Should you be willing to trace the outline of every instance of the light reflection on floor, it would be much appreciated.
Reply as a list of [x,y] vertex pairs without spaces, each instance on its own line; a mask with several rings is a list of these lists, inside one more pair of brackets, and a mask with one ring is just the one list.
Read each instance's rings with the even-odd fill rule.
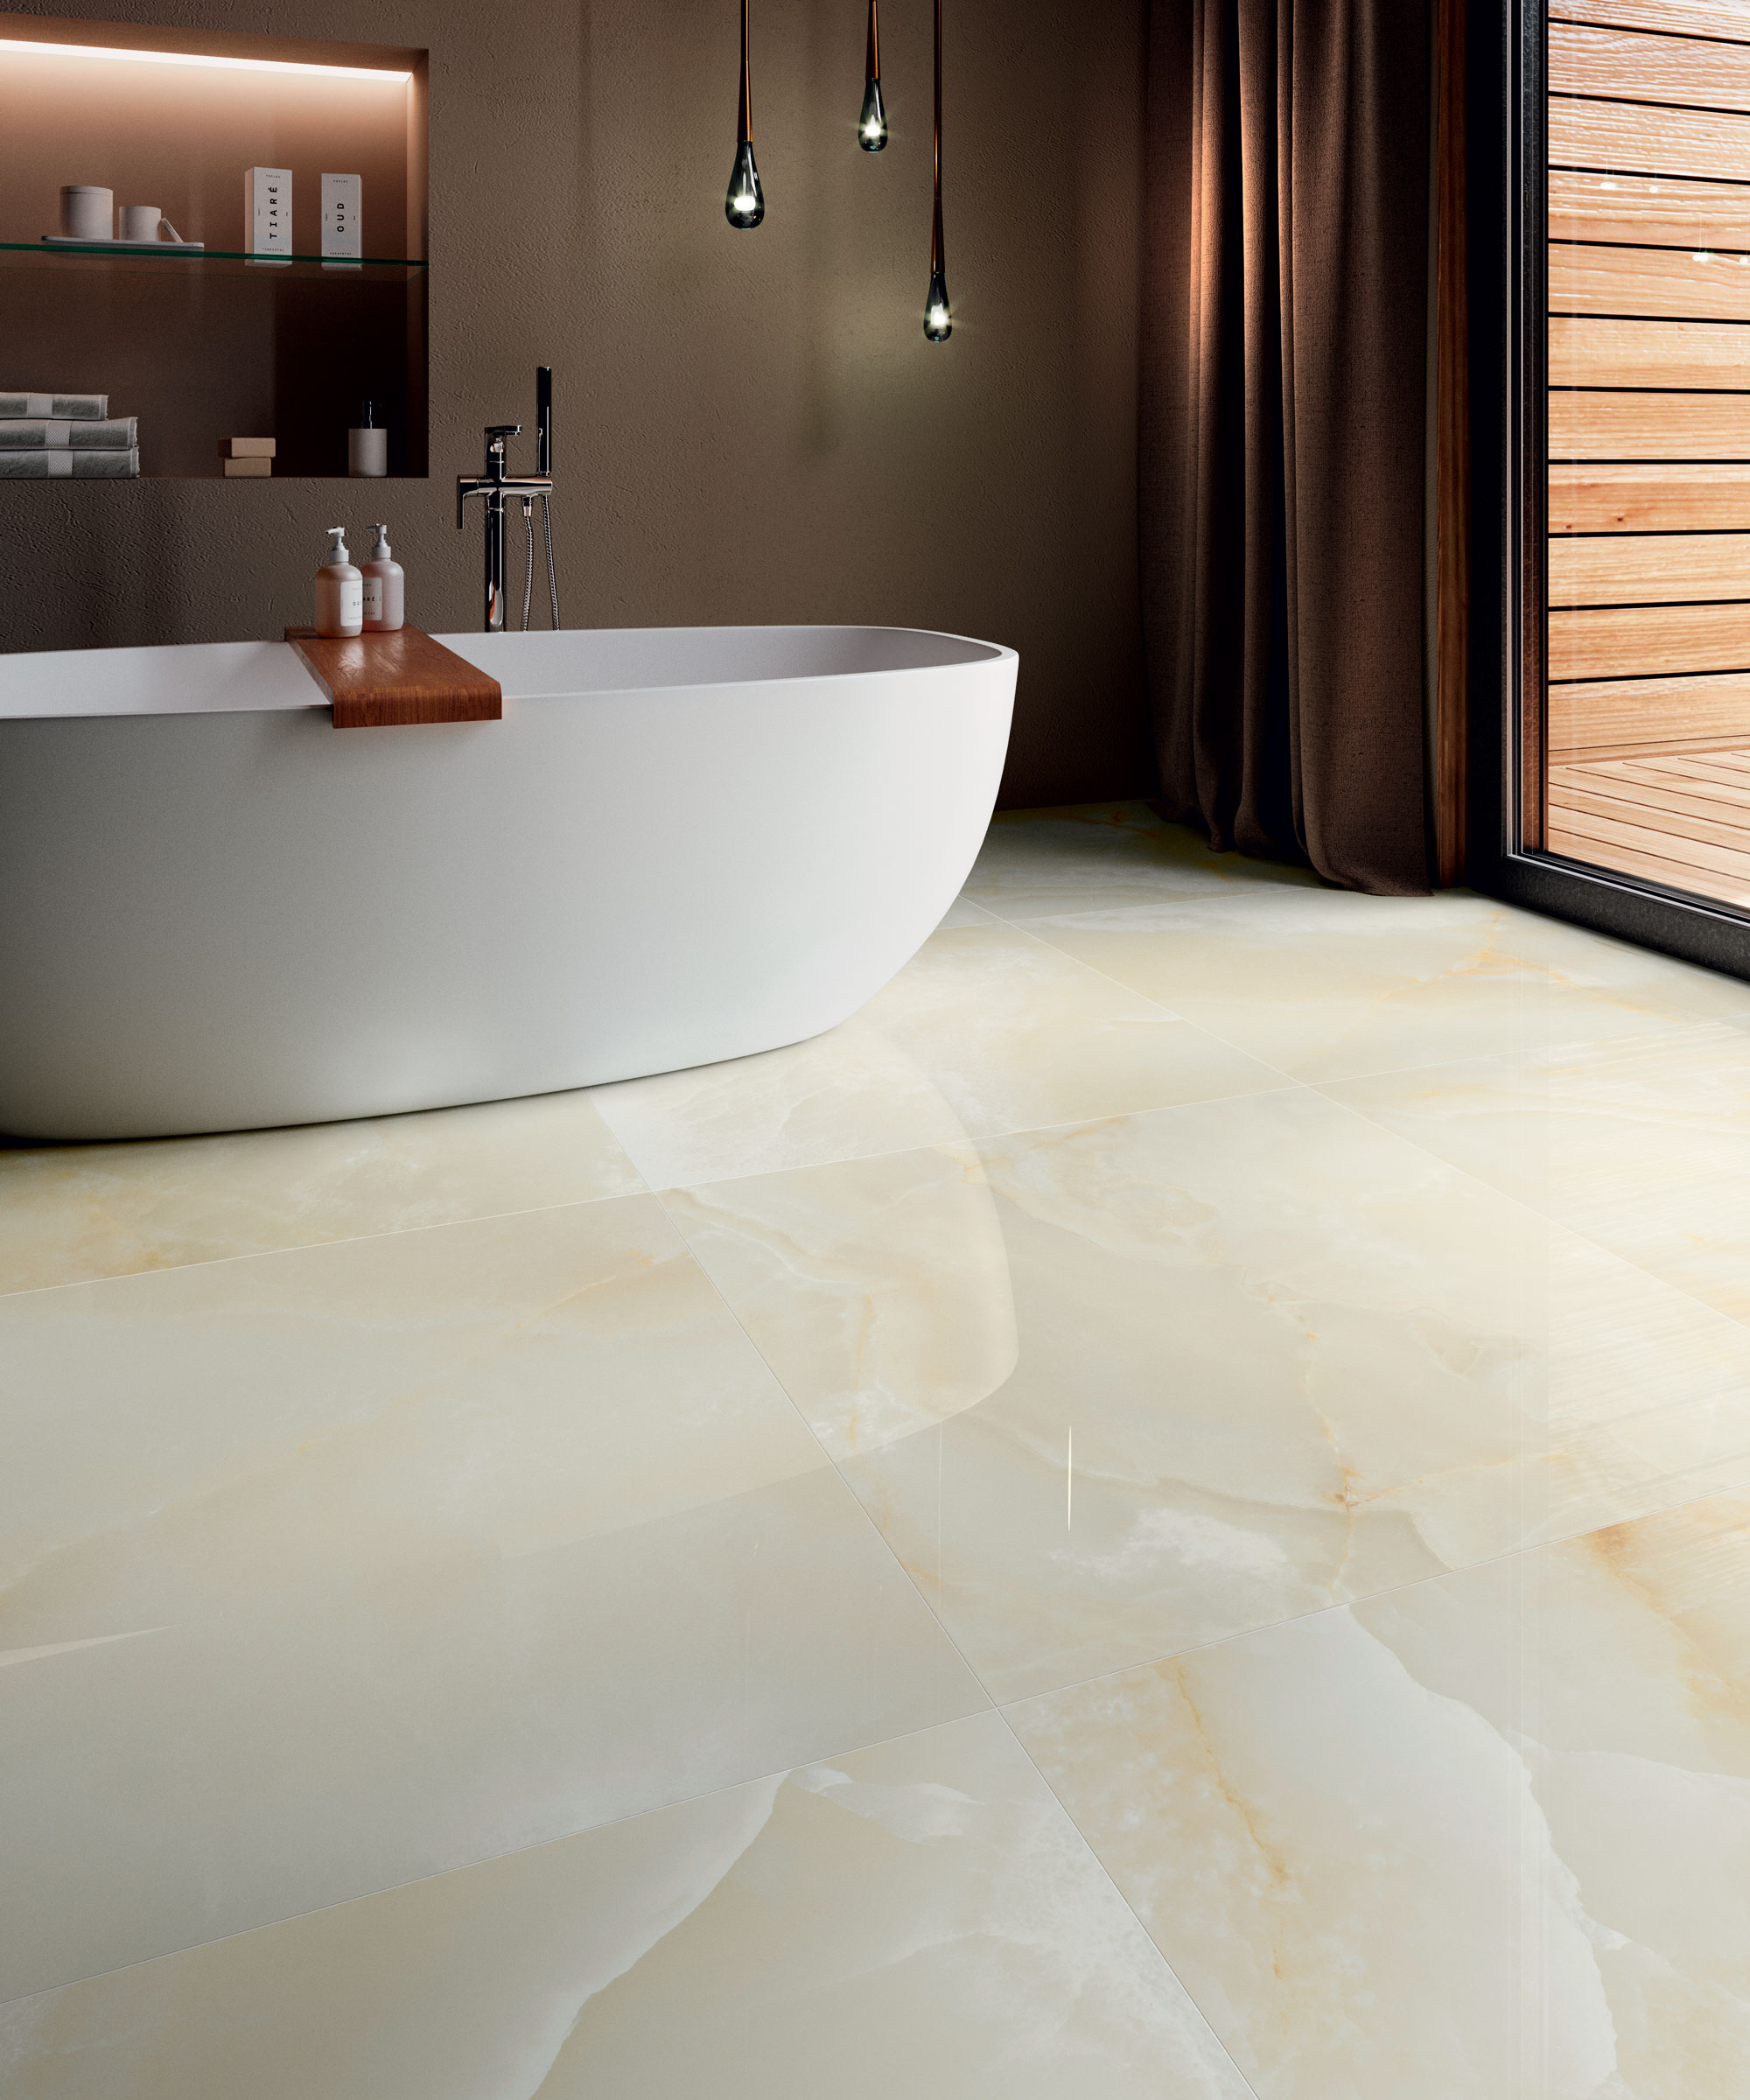
[[10,2100],[498,2100],[503,2095],[1052,2100],[1743,2100],[1750,2065],[1750,987],[1468,895],[1375,900],[1206,850],[1133,805],[1000,820],[961,901],[919,959],[844,1029],[773,1056],[576,1095],[376,1123],[157,1144],[1,1152],[0,2087]]

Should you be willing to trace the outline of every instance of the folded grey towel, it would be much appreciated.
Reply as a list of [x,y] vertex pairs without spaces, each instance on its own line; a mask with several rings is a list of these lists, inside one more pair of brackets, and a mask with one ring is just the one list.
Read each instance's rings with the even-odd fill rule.
[[35,393],[0,390],[0,417],[10,418],[102,420],[108,416],[108,396],[103,395]]
[[0,479],[102,478],[106,479],[136,478],[139,472],[138,450],[48,448],[28,450],[0,448]]
[[74,449],[130,450],[137,445],[137,417],[87,421],[0,419],[0,450],[32,449]]

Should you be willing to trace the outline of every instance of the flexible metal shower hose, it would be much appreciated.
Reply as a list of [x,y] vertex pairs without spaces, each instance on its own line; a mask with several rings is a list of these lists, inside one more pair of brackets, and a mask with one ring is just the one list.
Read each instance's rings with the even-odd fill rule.
[[[561,626],[559,599],[550,517],[550,499],[544,494],[540,498],[552,627],[555,632]],[[530,630],[535,552],[533,519],[533,499],[525,497],[522,500],[526,537],[525,582],[522,625],[523,632]]]

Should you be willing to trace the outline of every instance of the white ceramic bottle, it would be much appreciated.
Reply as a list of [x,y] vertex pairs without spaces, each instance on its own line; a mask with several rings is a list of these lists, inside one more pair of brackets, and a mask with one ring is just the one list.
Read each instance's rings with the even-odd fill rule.
[[345,527],[326,528],[332,543],[316,573],[314,587],[314,622],[318,637],[346,638],[360,635],[363,624],[363,579],[360,570],[353,564],[344,539]]
[[392,632],[401,628],[404,620],[404,570],[393,558],[384,523],[374,526],[376,538],[368,560],[360,567],[363,582],[363,626],[365,632]]

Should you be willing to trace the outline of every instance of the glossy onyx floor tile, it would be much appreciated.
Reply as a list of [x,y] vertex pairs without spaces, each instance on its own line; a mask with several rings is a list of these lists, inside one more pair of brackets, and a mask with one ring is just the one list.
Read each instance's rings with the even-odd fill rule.
[[1208,899],[1248,894],[1271,886],[1320,886],[1310,869],[1212,852],[1204,840],[1185,827],[1167,825],[1140,801],[1058,809],[1010,813],[995,819],[964,894],[1004,919],[1026,920],[1061,912],[1086,912],[1154,904],[1168,900]]
[[949,908],[936,930],[946,931],[967,926],[988,925],[997,921],[997,915],[962,893]]
[[1335,890],[1258,886],[1246,893],[1211,902],[1074,912],[1026,922],[1038,936],[1294,1077],[1312,1082],[1600,1039],[1667,1032],[1678,1023],[1750,1014],[1750,984],[1474,895],[1452,891],[1428,899],[1382,898]]
[[815,1041],[767,1055],[597,1089],[591,1098],[652,1187],[758,1173],[1178,1102],[1258,1091],[1284,1084],[1281,1074],[1021,930],[989,920],[941,930],[855,1019]]
[[1297,1089],[666,1194],[691,1247],[995,1697],[1017,1698],[1740,1484],[1750,1485],[1750,1330],[1314,1092]]
[[51,1291],[0,1300],[9,1432],[0,1513],[5,1550],[0,1691],[0,1997],[32,1990],[313,1908],[981,1708],[984,1697],[652,1198],[637,1197]]
[[1033,1700],[1011,1711],[1020,1736],[1264,2100],[1739,2100],[1750,2076],[1750,1503],[1700,1503]]
[[0,1144],[0,1293],[631,1194],[642,1183],[586,1093],[569,1093],[396,1117],[147,1143],[47,1145]]
[[1740,1319],[1750,1320],[1750,1028],[1704,1023],[1648,1040],[1632,1039],[1393,1074],[1334,1085],[1326,1090],[1372,1118]]
[[1224,855],[1133,803],[1003,818],[942,928],[864,1012],[819,1040],[722,1067],[485,1110],[158,1145],[0,1149],[0,2091],[28,2100],[503,2100],[515,2095],[1071,2100],[1735,2100],[1750,2088],[1749,1801],[1750,1255],[1750,987],[1470,896],[1374,900]]
[[965,1132],[974,1137],[1275,1088],[1284,1084],[1282,1074],[1161,1009],[1015,928],[993,924],[940,932],[864,1011],[863,1018],[925,1071],[951,1104]]
[[0,2075],[10,2100],[200,2100],[246,2093],[254,2100],[598,2100],[710,2095],[713,2100],[1250,2100],[1248,2089],[1000,1718],[989,1714],[746,1784],[620,1824],[0,2008]]

